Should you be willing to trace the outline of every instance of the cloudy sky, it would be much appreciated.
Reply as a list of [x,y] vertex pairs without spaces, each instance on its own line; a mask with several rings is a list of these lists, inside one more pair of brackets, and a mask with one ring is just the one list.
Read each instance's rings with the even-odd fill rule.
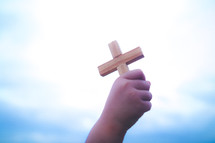
[[138,46],[142,48],[145,57],[129,66],[130,69],[142,69],[147,79],[152,82],[151,91],[153,95],[151,111],[147,113],[130,129],[125,138],[125,143],[134,142],[140,143],[145,142],[151,143],[160,142],[171,143],[188,142],[215,142],[215,58],[215,2],[211,0],[180,0],[176,1],[168,0],[163,1],[155,0],[148,1],[142,0],[110,0],[106,1],[100,0],[34,0],[0,0],[0,142],[15,143],[65,143],[70,142],[79,143],[84,142],[90,129],[99,117],[114,80],[118,77],[117,71],[105,77],[100,76],[97,67],[112,58],[108,46],[111,41],[117,40],[124,53]]

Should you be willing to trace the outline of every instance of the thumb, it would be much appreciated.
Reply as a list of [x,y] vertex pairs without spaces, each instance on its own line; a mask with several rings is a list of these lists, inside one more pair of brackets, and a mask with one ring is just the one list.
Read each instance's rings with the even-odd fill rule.
[[134,70],[130,71],[129,71],[125,73],[122,75],[121,76],[121,77],[131,80],[139,80],[137,79],[141,80],[145,80],[145,76],[143,72],[139,69]]

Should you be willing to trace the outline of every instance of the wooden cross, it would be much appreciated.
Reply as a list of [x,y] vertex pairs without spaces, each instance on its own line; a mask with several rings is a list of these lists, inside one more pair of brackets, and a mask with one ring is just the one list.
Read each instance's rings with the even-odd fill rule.
[[100,75],[102,76],[106,76],[106,75],[115,71],[118,70],[119,74],[121,75],[129,70],[127,65],[136,61],[144,57],[143,53],[142,52],[140,47],[138,47],[126,53],[122,54],[122,53],[118,44],[117,41],[114,41],[110,43],[109,46],[113,59],[103,64],[98,67]]

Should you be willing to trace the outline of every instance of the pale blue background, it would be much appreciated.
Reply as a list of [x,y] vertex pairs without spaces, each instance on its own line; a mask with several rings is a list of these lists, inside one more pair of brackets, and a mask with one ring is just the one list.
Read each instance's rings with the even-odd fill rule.
[[211,0],[165,1],[150,1],[136,0],[132,1],[120,0],[107,1],[95,0],[89,1],[85,0],[75,1],[64,0],[60,1],[46,0],[31,1],[23,0],[0,0],[0,143],[65,143],[70,142],[79,143],[84,142],[90,129],[99,117],[113,81],[118,77],[117,72],[103,78],[98,75],[97,66],[111,59],[107,44],[113,40],[118,40],[123,52],[140,45],[146,58],[131,65],[129,69],[141,68],[152,84],[151,91],[153,95],[152,110],[144,115],[128,132],[123,142],[127,143],[131,142],[166,143],[215,142],[215,59],[215,1]]

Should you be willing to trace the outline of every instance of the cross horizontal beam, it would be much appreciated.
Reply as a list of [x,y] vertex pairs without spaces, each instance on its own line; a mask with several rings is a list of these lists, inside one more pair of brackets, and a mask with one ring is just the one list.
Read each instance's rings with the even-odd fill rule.
[[140,47],[138,47],[126,53],[122,54],[115,58],[103,64],[98,67],[100,75],[103,76],[107,75],[108,74],[117,70],[117,66],[118,68],[121,64],[126,63],[126,65],[128,65],[144,57],[143,53],[142,52]]

